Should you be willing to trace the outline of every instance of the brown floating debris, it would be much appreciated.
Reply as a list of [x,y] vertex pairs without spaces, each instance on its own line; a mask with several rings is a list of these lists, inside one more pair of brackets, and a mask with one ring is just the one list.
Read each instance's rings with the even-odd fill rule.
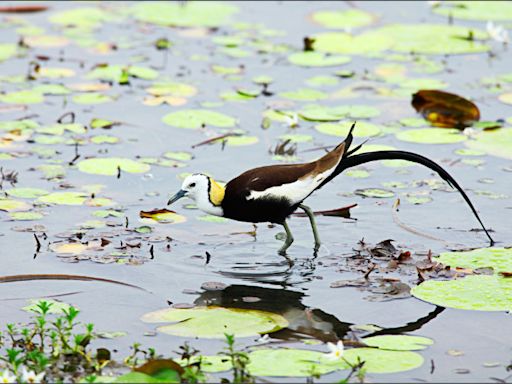
[[412,105],[423,117],[434,125],[440,127],[457,128],[461,129],[467,127],[480,120],[480,112],[477,106],[472,102],[458,95],[442,91],[434,90],[421,90],[412,95]]
[[0,7],[0,12],[5,13],[32,13],[44,11],[48,9],[50,7],[43,5],[15,5],[11,6],[4,6]]

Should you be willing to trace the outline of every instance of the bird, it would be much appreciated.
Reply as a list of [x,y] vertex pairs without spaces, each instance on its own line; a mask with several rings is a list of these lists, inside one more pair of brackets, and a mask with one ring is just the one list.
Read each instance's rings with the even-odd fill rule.
[[282,225],[286,233],[286,238],[278,253],[284,256],[294,239],[287,222],[290,215],[300,208],[305,212],[309,219],[314,239],[314,251],[317,252],[321,243],[312,209],[303,203],[305,199],[328,183],[345,170],[366,163],[380,160],[401,159],[420,164],[434,171],[452,187],[458,190],[478,221],[489,240],[491,247],[495,242],[484,225],[471,201],[463,189],[447,171],[435,162],[417,153],[398,150],[386,150],[370,152],[356,153],[363,146],[364,142],[351,149],[355,122],[351,127],[344,141],[320,158],[306,163],[269,165],[248,170],[231,180],[223,187],[210,176],[202,173],[197,173],[187,176],[182,183],[181,189],[168,200],[168,206],[186,196],[195,201],[197,208],[209,214],[244,222],[256,223],[265,222]]

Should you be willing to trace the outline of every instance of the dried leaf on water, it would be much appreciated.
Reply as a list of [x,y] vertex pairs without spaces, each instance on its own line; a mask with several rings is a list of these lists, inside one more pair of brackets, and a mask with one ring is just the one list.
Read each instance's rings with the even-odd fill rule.
[[480,117],[480,112],[477,106],[472,102],[458,95],[438,90],[420,90],[414,94],[411,102],[416,111],[422,114],[424,118],[430,122],[435,126],[453,128],[463,128],[471,125],[475,122],[479,121]]

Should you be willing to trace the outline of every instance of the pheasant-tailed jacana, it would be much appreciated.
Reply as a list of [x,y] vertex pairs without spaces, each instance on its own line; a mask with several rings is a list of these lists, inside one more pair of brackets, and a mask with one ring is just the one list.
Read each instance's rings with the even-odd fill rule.
[[224,188],[207,175],[201,174],[193,174],[185,179],[180,190],[168,201],[168,206],[186,195],[194,200],[198,208],[207,213],[240,221],[255,223],[260,222],[269,222],[283,225],[286,232],[286,239],[279,253],[283,255],[294,240],[286,220],[297,208],[303,209],[309,218],[315,241],[315,252],[320,247],[320,241],[312,210],[303,204],[304,200],[346,169],[372,161],[392,159],[401,159],[421,164],[436,172],[452,187],[456,188],[462,195],[493,245],[494,241],[483,224],[469,197],[451,175],[439,165],[428,158],[412,152],[389,150],[354,154],[362,145],[350,150],[353,138],[352,133],[355,123],[351,128],[346,139],[335,148],[319,159],[308,163],[265,166],[249,170],[228,182]]

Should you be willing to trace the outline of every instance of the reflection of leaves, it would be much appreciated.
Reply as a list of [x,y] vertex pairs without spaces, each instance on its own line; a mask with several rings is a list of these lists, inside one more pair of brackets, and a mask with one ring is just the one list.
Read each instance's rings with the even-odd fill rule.
[[421,90],[413,95],[412,104],[416,111],[422,114],[424,118],[431,122],[434,126],[445,127],[451,127],[462,128],[471,125],[480,119],[480,113],[478,107],[470,101],[458,95],[442,91],[434,90]]

